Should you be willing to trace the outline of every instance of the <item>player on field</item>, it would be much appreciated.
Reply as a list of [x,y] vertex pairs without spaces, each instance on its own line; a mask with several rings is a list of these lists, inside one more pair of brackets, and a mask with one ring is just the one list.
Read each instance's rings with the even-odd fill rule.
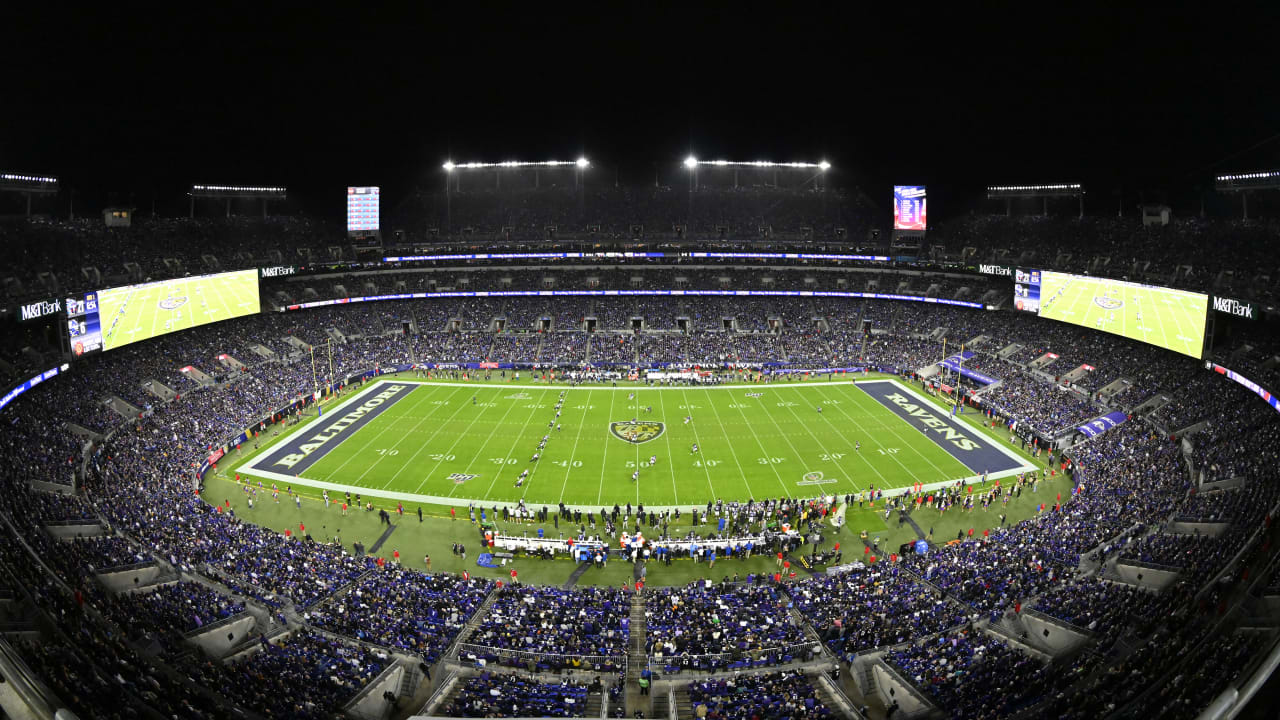
[[656,465],[657,460],[656,455],[652,455],[649,459],[649,465],[651,466]]
[[699,448],[697,443],[693,443],[691,450],[691,454],[695,454],[699,452]]
[[687,425],[691,423],[691,416],[685,416],[684,419],[684,424]]
[[637,470],[632,473],[631,480],[634,482],[638,480],[639,473],[638,470]]

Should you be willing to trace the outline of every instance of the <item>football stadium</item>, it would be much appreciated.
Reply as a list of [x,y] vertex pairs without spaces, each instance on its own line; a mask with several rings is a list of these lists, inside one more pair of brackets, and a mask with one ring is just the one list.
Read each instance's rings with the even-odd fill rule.
[[[425,720],[448,717],[717,719],[1273,719],[1280,694],[1280,501],[1279,164],[1274,93],[1214,93],[1221,67],[1188,51],[1214,30],[1123,9],[1054,24],[1023,59],[1042,74],[1024,76],[1001,47],[1022,25],[956,16],[914,47],[868,34],[873,9],[780,9],[768,20],[653,6],[650,18],[602,7],[599,22],[546,10],[424,8],[384,22],[372,8],[336,17],[272,17],[217,37],[193,9],[120,21],[109,8],[43,22],[34,6],[14,13],[42,67],[17,71],[0,139],[0,234],[7,250],[1,305],[0,716],[43,719]],[[710,45],[767,33],[770,50]],[[1049,40],[1098,48],[1068,63]],[[681,27],[686,57],[664,44]],[[1136,91],[1118,59],[1145,77]]]

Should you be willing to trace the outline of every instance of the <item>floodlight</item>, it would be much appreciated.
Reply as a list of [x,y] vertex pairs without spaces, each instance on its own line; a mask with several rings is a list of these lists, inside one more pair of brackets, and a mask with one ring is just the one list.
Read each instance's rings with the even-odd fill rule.
[[456,167],[454,163],[450,160],[445,162],[442,167],[447,172],[452,172]]
[[818,168],[823,171],[829,170],[831,166],[829,162],[824,160],[818,163]]
[[588,167],[590,163],[585,157],[579,157],[576,162],[576,166],[580,169],[584,169]]
[[684,166],[689,169],[694,169],[698,165],[698,161],[693,155],[689,155],[684,161]]

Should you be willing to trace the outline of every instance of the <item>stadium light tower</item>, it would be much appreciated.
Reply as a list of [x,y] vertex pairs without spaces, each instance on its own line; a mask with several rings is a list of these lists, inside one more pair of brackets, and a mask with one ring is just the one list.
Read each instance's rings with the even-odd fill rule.
[[739,170],[744,168],[749,169],[772,171],[773,181],[773,186],[778,187],[778,172],[789,170],[817,170],[818,174],[813,180],[831,170],[831,164],[825,160],[818,162],[731,161],[723,159],[704,161],[691,154],[683,160],[683,165],[691,174],[691,189],[697,189],[697,172],[700,167],[705,166],[715,168],[732,168],[734,173],[734,188],[739,187]]
[[1011,205],[1013,200],[1019,198],[1042,198],[1042,214],[1047,216],[1047,204],[1049,198],[1058,197],[1075,197],[1078,201],[1079,217],[1083,218],[1083,191],[1079,183],[1062,183],[1058,184],[987,186],[986,191],[987,199],[1001,199],[1005,201],[1006,216],[1011,215]]
[[26,216],[31,216],[32,196],[38,194],[45,195],[58,193],[58,178],[31,175],[4,173],[0,173],[0,191],[21,193],[26,198]]
[[226,216],[230,218],[231,210],[231,200],[236,199],[262,199],[262,216],[267,217],[269,201],[276,199],[282,200],[287,198],[287,190],[283,187],[261,186],[193,185],[189,193],[190,202],[189,207],[189,216],[194,218],[194,209],[195,199],[199,197],[225,200]]
[[501,175],[503,170],[533,169],[536,189],[540,184],[540,172],[544,169],[571,167],[576,169],[575,180],[575,187],[580,186],[581,174],[591,166],[590,161],[585,157],[580,157],[574,161],[560,160],[538,161],[534,162],[526,161],[476,162],[456,163],[450,159],[445,161],[441,166],[446,174],[446,190],[449,191],[449,184],[451,180],[456,191],[459,187],[461,171],[494,171],[496,189],[500,189]]
[[1280,171],[1262,171],[1218,176],[1215,180],[1215,189],[1221,193],[1239,193],[1242,199],[1243,213],[1243,219],[1248,221],[1248,196],[1251,191],[1280,189]]

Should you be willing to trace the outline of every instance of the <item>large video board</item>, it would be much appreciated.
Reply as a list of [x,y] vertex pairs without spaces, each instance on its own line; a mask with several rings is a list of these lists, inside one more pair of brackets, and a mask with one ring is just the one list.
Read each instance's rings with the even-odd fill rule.
[[347,229],[349,233],[376,232],[380,227],[380,187],[347,187]]
[[258,270],[245,270],[233,272],[175,279],[108,289],[66,300],[68,332],[73,353],[78,356],[113,349],[161,335],[233,318],[260,312]]
[[1198,358],[1202,357],[1209,296],[1204,294],[1131,282],[1048,271],[1018,269],[1015,276],[1015,309],[1036,312],[1043,317],[1118,335]]
[[923,231],[927,230],[927,213],[926,190],[925,186],[894,186],[894,230]]

